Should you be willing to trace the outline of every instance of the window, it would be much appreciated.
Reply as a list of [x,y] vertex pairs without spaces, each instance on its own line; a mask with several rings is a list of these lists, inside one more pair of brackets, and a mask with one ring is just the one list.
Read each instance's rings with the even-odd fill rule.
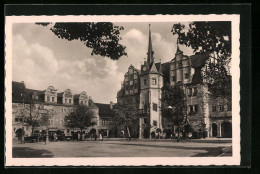
[[67,99],[65,99],[65,103],[67,103]]
[[215,112],[216,112],[216,106],[212,106],[212,111]]
[[54,97],[52,97],[52,101],[54,102]]
[[194,105],[194,111],[196,115],[198,112],[198,105]]
[[185,73],[184,76],[185,74],[185,79],[189,79],[189,73]]
[[192,88],[189,88],[188,91],[188,96],[191,97],[192,95]]
[[219,105],[219,109],[222,113],[224,110],[224,106],[223,105]]
[[20,116],[19,121],[22,122],[23,120],[22,116],[21,118]]
[[129,69],[129,74],[133,74],[133,69]]
[[70,131],[70,129],[67,129],[67,133],[71,132]]
[[197,96],[197,92],[198,93],[197,87],[194,87],[193,96]]
[[176,76],[172,76],[172,81],[176,81]]
[[83,101],[81,101],[81,104],[83,104]]
[[146,79],[144,79],[144,85],[146,85]]
[[144,118],[144,123],[147,124],[148,123],[148,119],[146,118]]
[[230,111],[232,110],[232,105],[230,104],[227,105],[227,110]]
[[132,73],[129,77],[130,77],[130,80],[133,80],[134,78],[134,77]]
[[130,81],[130,86],[133,85],[133,81]]
[[69,103],[71,103],[71,99],[69,99]]
[[157,121],[153,120],[153,126],[157,126]]
[[153,103],[153,110],[156,111],[157,111],[157,104]]
[[190,104],[189,109],[190,113],[194,112],[193,111],[193,106],[191,105]]
[[156,85],[156,79],[154,78],[152,78],[152,85]]
[[15,122],[18,122],[19,121],[17,117],[15,118]]
[[178,62],[178,68],[182,68],[182,62]]
[[135,82],[134,87],[136,90],[137,88],[137,84]]
[[135,72],[134,77],[134,79],[137,79],[137,74]]
[[50,98],[51,97],[47,96],[47,101],[50,101]]

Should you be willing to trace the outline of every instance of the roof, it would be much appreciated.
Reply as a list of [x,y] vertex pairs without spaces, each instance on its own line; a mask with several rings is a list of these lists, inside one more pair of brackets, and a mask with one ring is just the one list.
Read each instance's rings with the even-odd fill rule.
[[[20,82],[17,82],[13,81],[12,84],[12,98],[13,102],[24,102],[22,101],[26,102],[31,101],[32,94],[35,92],[36,92],[38,96],[38,100],[39,102],[43,102],[44,100],[44,91],[31,89],[27,89],[24,83]],[[24,93],[24,97],[23,95]]]
[[114,114],[113,110],[110,108],[110,104],[95,103],[95,104],[99,109],[99,115],[102,119],[102,117],[105,118],[112,117]]

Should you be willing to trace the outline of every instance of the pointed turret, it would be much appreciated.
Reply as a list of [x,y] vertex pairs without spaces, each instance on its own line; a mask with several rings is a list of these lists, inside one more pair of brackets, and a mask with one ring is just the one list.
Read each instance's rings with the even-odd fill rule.
[[150,27],[150,23],[149,25],[149,41],[148,46],[147,61],[148,65],[151,66],[151,65],[154,61],[153,53],[154,54],[152,47],[151,32]]

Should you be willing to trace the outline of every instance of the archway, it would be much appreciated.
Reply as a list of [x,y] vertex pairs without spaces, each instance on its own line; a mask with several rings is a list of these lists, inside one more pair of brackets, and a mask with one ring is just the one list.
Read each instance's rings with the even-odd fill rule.
[[217,137],[217,125],[218,124],[214,123],[212,125],[212,137]]
[[227,138],[232,138],[232,124],[229,122],[223,122],[221,125],[221,131],[222,137]]
[[17,129],[15,132],[17,138],[18,136],[19,141],[20,140],[22,136],[22,132],[23,132],[21,128]]

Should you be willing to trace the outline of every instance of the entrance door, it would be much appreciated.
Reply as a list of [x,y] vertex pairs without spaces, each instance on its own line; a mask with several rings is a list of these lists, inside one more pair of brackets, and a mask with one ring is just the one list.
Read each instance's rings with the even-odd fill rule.
[[214,123],[212,125],[212,137],[217,137],[217,125],[218,124]]
[[221,125],[221,129],[222,137],[227,138],[232,138],[232,124],[229,122],[223,122]]

